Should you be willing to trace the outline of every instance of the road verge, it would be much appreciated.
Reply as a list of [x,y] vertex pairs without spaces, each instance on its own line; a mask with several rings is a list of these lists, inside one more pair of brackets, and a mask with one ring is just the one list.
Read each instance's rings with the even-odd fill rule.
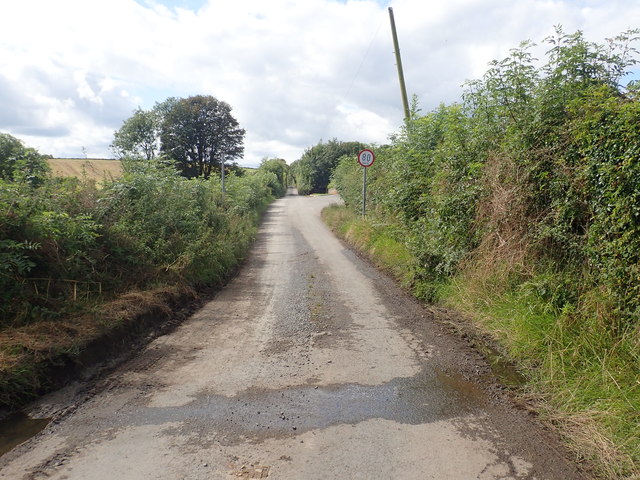
[[[525,310],[530,307],[509,304],[509,298],[495,298],[495,307],[482,309],[477,307],[478,297],[472,302],[465,301],[464,283],[455,278],[451,283],[442,285],[436,295],[439,305],[456,311],[456,321],[448,322],[463,337],[473,336],[472,342],[492,365],[497,377],[509,387],[516,403],[539,415],[548,427],[557,430],[580,464],[587,465],[602,479],[639,479],[637,425],[638,409],[633,407],[634,396],[625,396],[627,403],[616,403],[617,392],[610,392],[610,399],[604,398],[581,410],[564,401],[567,395],[589,395],[588,384],[589,376],[584,374],[583,391],[573,389],[569,392],[571,372],[557,372],[554,378],[547,378],[543,369],[536,368],[534,352],[528,352],[528,357],[517,351],[510,342],[515,338],[518,322],[527,323],[518,310]],[[410,274],[413,259],[408,249],[392,226],[370,218],[365,219],[344,207],[332,206],[323,210],[322,217],[326,224],[353,249],[369,258],[374,265],[390,274],[404,287],[418,297],[423,297],[420,285],[416,285]],[[517,381],[513,382],[500,373],[501,364],[516,365]],[[505,331],[513,336],[505,340]],[[427,297],[435,297],[432,291]],[[501,359],[496,365],[495,359]]]

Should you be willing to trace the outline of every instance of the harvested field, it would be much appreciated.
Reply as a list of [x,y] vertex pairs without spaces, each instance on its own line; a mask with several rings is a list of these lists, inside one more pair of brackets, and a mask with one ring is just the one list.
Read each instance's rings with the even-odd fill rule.
[[85,176],[90,179],[100,182],[106,178],[117,177],[122,174],[122,168],[120,160],[106,159],[59,158],[54,158],[47,160],[53,175],[59,177],[75,177],[82,178]]

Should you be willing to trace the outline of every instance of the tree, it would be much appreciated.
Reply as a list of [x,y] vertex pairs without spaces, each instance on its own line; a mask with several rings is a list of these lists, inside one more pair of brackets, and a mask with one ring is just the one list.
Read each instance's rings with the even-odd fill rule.
[[159,137],[160,113],[156,109],[149,111],[145,111],[138,107],[130,118],[124,121],[122,126],[114,135],[114,140],[111,146],[117,156],[123,157],[127,156],[140,157],[150,160],[156,157],[159,150]]
[[44,156],[39,153],[35,149],[26,147],[20,140],[8,134],[0,133],[0,178],[9,181],[18,181],[30,184],[32,186],[37,186],[43,183],[50,171],[49,167]]
[[[209,177],[215,168],[241,157],[244,151],[243,144],[245,132],[231,114],[231,106],[211,96],[199,95],[183,99],[171,97],[162,102],[156,104],[152,110],[136,109],[131,117],[123,122],[122,127],[114,133],[113,150],[118,156],[140,158],[150,160],[162,155],[173,161],[184,177]],[[232,169],[237,167],[236,162],[228,166]]]
[[7,180],[12,180],[16,162],[20,152],[24,151],[24,147],[21,141],[14,137],[8,134],[0,134],[0,178]]
[[211,96],[198,95],[184,99],[179,99],[166,106],[160,129],[161,151],[174,160],[184,176],[191,177],[201,176],[208,178],[214,168],[241,157],[244,151],[243,143],[245,132],[231,114],[231,106]]
[[285,195],[287,190],[288,185],[289,167],[284,159],[274,158],[264,158],[259,167],[258,172],[274,174],[274,182],[268,182],[273,194],[278,197]]
[[329,182],[333,171],[338,164],[341,157],[345,155],[351,155],[355,158],[357,152],[365,147],[359,142],[342,142],[334,139],[326,143],[321,142],[305,151],[301,158],[292,165],[297,187],[300,194],[317,193],[326,193]]

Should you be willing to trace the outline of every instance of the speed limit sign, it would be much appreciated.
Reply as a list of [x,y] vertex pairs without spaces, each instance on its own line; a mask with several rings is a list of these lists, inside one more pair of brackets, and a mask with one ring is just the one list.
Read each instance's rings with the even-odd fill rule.
[[363,149],[365,150],[361,150],[358,154],[358,160],[359,164],[363,167],[368,167],[372,165],[374,163],[375,159],[375,155],[372,150],[368,149]]
[[372,150],[368,149],[362,149],[358,154],[358,160],[359,164],[363,167],[363,178],[362,201],[362,212],[363,218],[366,214],[366,209],[367,175],[367,171],[366,167],[370,166],[374,163],[375,159],[375,155]]

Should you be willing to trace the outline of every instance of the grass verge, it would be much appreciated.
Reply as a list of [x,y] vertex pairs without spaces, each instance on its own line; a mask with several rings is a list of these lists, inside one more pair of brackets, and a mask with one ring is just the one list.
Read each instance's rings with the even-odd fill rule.
[[367,254],[377,267],[391,274],[406,287],[411,281],[410,272],[414,259],[407,248],[398,238],[400,232],[398,228],[392,225],[372,222],[369,218],[364,218],[343,206],[331,205],[322,210],[322,217],[325,223],[341,238],[345,240],[360,251]]
[[605,330],[590,322],[589,316],[575,312],[553,311],[545,301],[530,291],[527,283],[503,292],[478,287],[472,277],[461,275],[440,291],[442,302],[447,306],[466,312],[482,330],[490,332],[503,346],[527,377],[526,394],[534,403],[537,409],[549,423],[555,426],[575,453],[578,460],[584,460],[594,467],[599,477],[606,479],[640,479],[640,384],[637,340],[630,331],[622,335],[606,335]]
[[[595,292],[591,303],[580,310],[554,308],[541,292],[549,292],[549,275],[535,275],[526,282],[515,282],[509,279],[509,269],[502,273],[493,269],[493,275],[479,275],[470,268],[439,287],[435,295],[439,303],[467,314],[479,329],[496,340],[527,380],[518,393],[537,410],[545,421],[556,429],[576,455],[576,460],[586,462],[600,479],[640,479],[640,331],[631,331],[613,336],[604,335],[601,323],[606,321],[598,317],[598,303],[607,301]],[[370,217],[365,219],[344,207],[334,205],[325,209],[322,215],[325,222],[336,234],[358,250],[368,255],[377,266],[390,273],[401,283],[419,292],[423,287],[415,284],[410,272],[415,261],[396,227],[382,223]]]

